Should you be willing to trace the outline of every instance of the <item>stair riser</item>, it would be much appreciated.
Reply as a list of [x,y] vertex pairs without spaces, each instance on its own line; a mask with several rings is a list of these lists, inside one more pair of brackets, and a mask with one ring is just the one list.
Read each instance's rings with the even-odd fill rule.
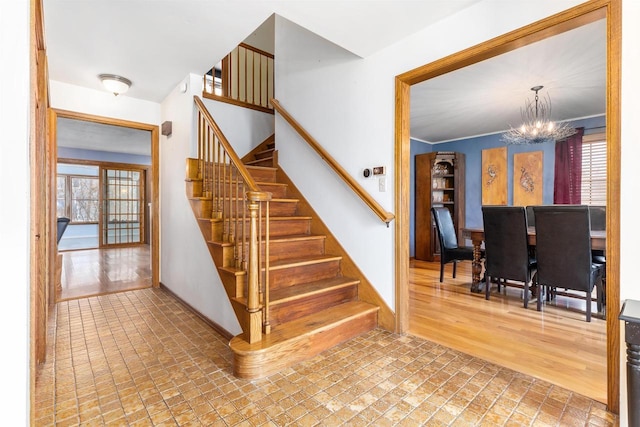
[[251,165],[254,166],[261,166],[272,167],[273,165],[273,159],[270,157],[267,158],[259,159],[256,160],[251,162]]
[[256,379],[265,377],[281,371],[302,361],[307,360],[332,347],[375,328],[377,324],[377,312],[370,312],[317,334],[301,336],[297,339],[288,341],[282,345],[264,352],[253,352],[246,354],[234,353],[234,375],[240,378],[251,379]]
[[[294,255],[297,257],[320,255],[324,254],[324,239],[313,239],[309,240],[298,240],[292,241],[270,242],[269,260],[273,261],[290,258]],[[264,254],[266,244],[263,240],[261,249]],[[245,245],[244,250],[247,251],[248,245]]]
[[229,267],[236,267],[237,261],[236,263],[234,246],[229,246],[227,245],[223,246],[217,243],[212,242],[208,241],[207,243],[211,252],[213,258],[216,266]]
[[[234,275],[223,269],[218,269],[219,274],[221,279],[223,283],[228,296],[231,299],[243,296],[244,288],[245,288],[246,276],[244,275]],[[242,311],[246,312],[246,306],[243,305],[243,309]]]
[[294,285],[297,283],[303,283],[335,277],[340,273],[340,262],[337,260],[330,261],[275,270],[270,270],[270,289],[277,289]]
[[201,197],[202,195],[202,181],[198,180],[194,180],[196,181],[186,181],[186,193],[188,198],[197,197]]
[[270,322],[272,327],[290,321],[318,312],[332,306],[357,299],[357,284],[352,286],[331,290],[318,295],[303,297],[284,303],[271,306],[270,317]]
[[270,148],[270,149],[256,153],[255,152],[254,158],[257,160],[268,158],[273,158],[274,148]]
[[286,198],[287,196],[287,187],[282,185],[272,185],[264,183],[260,183],[262,184],[259,184],[261,190],[266,192],[270,192],[272,194],[272,198]]
[[[242,186],[242,184],[238,181],[233,181],[225,180],[223,181],[212,185],[208,185],[208,197],[212,198],[218,196],[224,199],[229,198],[230,193],[235,198],[242,198],[247,191],[247,188]],[[286,187],[277,183],[265,182],[260,182],[259,186],[261,191],[272,192],[272,198],[286,198]],[[195,197],[201,197],[203,184],[200,181],[198,186],[201,192]]]
[[[271,221],[270,226],[270,237],[276,237],[294,234],[310,234],[310,219],[292,219],[290,220],[283,220]],[[207,240],[220,241],[222,240],[223,232],[223,221],[210,221],[210,225]],[[262,221],[261,229],[262,233],[262,236],[266,235],[266,228],[265,221]],[[248,225],[246,225],[245,233],[248,237]]]
[[[296,214],[297,206],[296,201],[290,202],[271,201],[269,207],[270,216],[292,216]],[[247,211],[246,216],[248,216],[248,203],[240,200],[224,200],[221,207],[228,215],[234,217],[238,211],[242,215],[244,207]],[[217,202],[208,200],[203,200],[201,214],[205,217],[211,217],[211,213]],[[263,210],[262,215],[265,216],[264,208]]]
[[211,218],[212,208],[212,201],[209,199],[204,199],[198,198],[193,200],[192,198],[191,203],[195,213],[198,218]]
[[276,177],[276,169],[269,169],[257,168],[247,167],[254,180],[260,182],[277,182]]

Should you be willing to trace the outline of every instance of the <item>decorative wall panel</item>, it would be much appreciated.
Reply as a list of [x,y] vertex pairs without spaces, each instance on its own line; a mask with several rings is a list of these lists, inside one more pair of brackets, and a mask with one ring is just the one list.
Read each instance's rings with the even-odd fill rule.
[[534,152],[518,153],[514,154],[513,159],[514,170],[513,171],[513,204],[516,206],[541,205],[543,200],[543,151],[536,151]]
[[507,205],[507,147],[499,147],[497,148],[482,150],[482,205]]

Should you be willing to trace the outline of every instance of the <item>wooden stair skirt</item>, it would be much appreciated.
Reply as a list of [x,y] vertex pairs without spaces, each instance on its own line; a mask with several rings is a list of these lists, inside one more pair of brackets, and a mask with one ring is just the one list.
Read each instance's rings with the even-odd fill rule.
[[[358,300],[358,279],[342,276],[341,256],[325,253],[325,236],[311,234],[311,217],[298,215],[299,200],[287,197],[287,185],[276,181],[276,156],[275,143],[271,143],[255,155],[255,159],[245,163],[262,190],[273,194],[270,206],[270,299],[269,322],[272,332],[263,335],[263,340],[249,344],[241,333],[230,341],[230,347],[234,354],[234,373],[237,377],[255,379],[267,376],[312,357],[338,344],[377,327],[379,307]],[[246,273],[236,268],[233,244],[222,242],[221,221],[212,217],[212,199],[202,197],[202,181],[194,178],[186,178],[187,192],[192,208],[240,324],[245,331],[250,320],[246,310]],[[236,206],[233,200],[222,201],[227,206]]]

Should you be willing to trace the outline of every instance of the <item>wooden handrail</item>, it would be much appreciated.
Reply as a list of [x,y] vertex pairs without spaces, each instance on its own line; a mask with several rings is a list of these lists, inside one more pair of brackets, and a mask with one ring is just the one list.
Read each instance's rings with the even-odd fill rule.
[[212,70],[203,76],[203,97],[233,104],[273,114],[273,110],[269,104],[269,99],[274,96],[274,55],[244,43],[241,43],[221,60],[220,75],[220,85],[219,92],[216,91],[216,70]]
[[196,95],[194,95],[194,100],[200,111],[207,122],[215,131],[225,151],[230,158],[232,162],[238,170],[242,177],[248,187],[247,191],[254,192],[261,192],[255,181],[233,149],[228,141],[212,117],[201,99]]
[[380,219],[388,225],[395,218],[394,214],[386,211],[368,192],[343,169],[331,155],[323,149],[317,141],[288,113],[280,104],[276,99],[271,99],[271,104],[274,108],[320,156],[365,203]]

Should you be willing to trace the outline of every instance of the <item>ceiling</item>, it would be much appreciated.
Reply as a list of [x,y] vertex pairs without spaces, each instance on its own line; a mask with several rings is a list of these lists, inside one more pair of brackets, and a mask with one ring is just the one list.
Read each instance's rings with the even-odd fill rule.
[[46,44],[50,79],[103,91],[97,76],[102,73],[118,74],[131,80],[134,84],[125,95],[159,103],[190,73],[203,74],[275,13],[307,29],[361,57],[365,57],[479,1],[475,0],[348,0],[334,1],[316,0],[293,1],[289,0],[167,0],[159,1],[137,0],[43,0]]
[[[129,0],[125,2],[109,0],[44,0],[45,28],[50,79],[103,91],[97,76],[102,73],[114,73],[128,78],[134,83],[126,96],[160,103],[189,73],[204,74],[242,40],[253,36],[265,21],[272,22],[274,13],[294,22],[361,57],[365,57],[481,0],[354,0],[332,1],[330,8],[324,0],[278,1],[221,0],[206,2],[202,0]],[[411,136],[416,139],[434,143],[499,132],[520,122],[520,109],[533,94],[529,89],[537,84],[546,86],[540,94],[549,93],[553,108],[553,119],[561,120],[605,114],[606,44],[604,21],[599,21],[483,62],[424,82],[411,88]],[[89,148],[102,143],[96,132],[96,125],[70,120],[57,129],[69,137],[59,145]],[[126,140],[116,145],[114,135],[106,135],[108,150],[119,148],[131,153],[143,149]],[[125,138],[123,129],[110,128],[118,133],[118,138]]]
[[530,89],[537,85],[543,85],[540,96],[550,96],[553,120],[560,121],[606,114],[606,20],[603,19],[561,34],[412,86],[411,91],[411,137],[422,141],[435,143],[501,132],[521,123],[521,111],[527,99],[533,101],[534,94]]
[[79,120],[59,117],[57,121],[56,134],[57,132],[57,143],[59,147],[93,150],[151,156],[151,132],[143,130]]

